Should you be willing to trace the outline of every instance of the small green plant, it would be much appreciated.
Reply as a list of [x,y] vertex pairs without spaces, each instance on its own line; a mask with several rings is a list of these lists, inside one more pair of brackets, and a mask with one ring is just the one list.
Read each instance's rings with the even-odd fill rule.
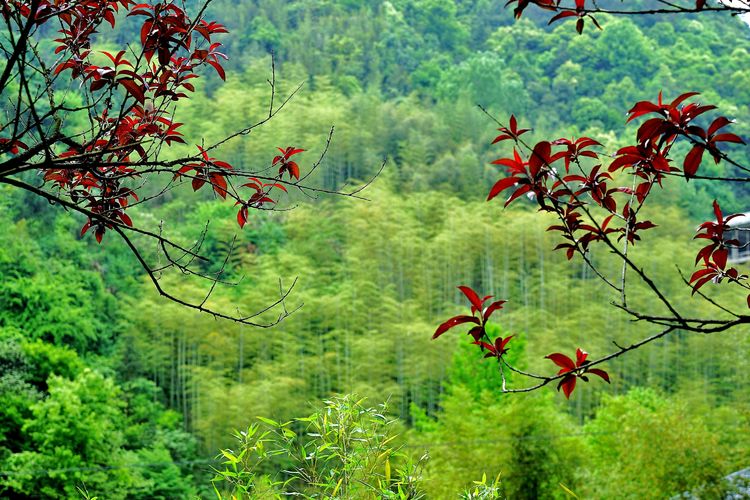
[[488,484],[486,474],[483,474],[481,481],[474,481],[473,486],[463,492],[460,497],[463,500],[499,500],[503,498],[501,491],[501,486],[500,475],[498,474],[492,482]]
[[[420,487],[423,466],[428,458],[426,454],[415,460],[403,453],[401,445],[396,444],[395,419],[387,417],[387,404],[382,404],[375,408],[364,406],[364,400],[348,394],[325,401],[323,409],[308,416],[282,423],[259,417],[261,424],[253,424],[246,430],[235,434],[238,446],[236,451],[229,449],[221,450],[222,469],[215,469],[216,475],[212,481],[217,498],[268,498],[292,495],[310,499],[419,499],[424,497]],[[261,473],[261,464],[275,457],[283,459],[289,466],[272,477]]]
[[94,496],[91,495],[88,491],[85,485],[82,481],[81,485],[76,487],[80,495],[83,500],[98,500],[98,497]]

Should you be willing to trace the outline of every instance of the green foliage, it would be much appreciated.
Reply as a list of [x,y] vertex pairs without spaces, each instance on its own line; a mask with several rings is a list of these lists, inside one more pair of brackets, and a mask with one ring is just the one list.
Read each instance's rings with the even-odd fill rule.
[[0,275],[4,276],[0,289],[0,327],[13,328],[23,332],[29,339],[40,339],[54,344],[71,346],[80,352],[102,349],[107,342],[111,345],[112,333],[106,322],[112,322],[112,298],[104,289],[103,281],[98,273],[92,270],[78,267],[84,265],[85,259],[81,258],[81,251],[70,251],[68,245],[73,242],[72,233],[64,231],[56,232],[49,237],[40,238],[34,226],[23,219],[13,223],[0,210],[0,220],[4,221],[6,230],[0,234]]
[[[192,494],[193,490],[188,477],[172,462],[176,459],[170,449],[182,447],[180,441],[191,439],[176,432],[166,434],[157,427],[163,425],[158,410],[137,405],[138,399],[124,393],[112,380],[86,367],[73,380],[52,374],[47,380],[48,396],[30,405],[30,412],[23,424],[23,450],[8,454],[1,464],[7,475],[0,479],[0,490],[6,494],[51,498],[78,498],[77,488],[84,483],[87,490],[104,498],[174,498]],[[126,437],[136,436],[136,430],[140,435],[141,443],[134,439],[126,442]]]
[[21,345],[29,367],[27,380],[42,390],[47,390],[47,380],[52,375],[56,375],[73,380],[82,370],[84,365],[74,350],[64,346],[57,346],[37,340],[32,342],[26,342]]
[[[421,425],[412,436],[413,441],[437,444],[430,451],[432,459],[427,468],[427,490],[430,497],[447,498],[454,492],[467,488],[466,498],[500,498],[501,493],[506,498],[565,498],[558,483],[574,484],[577,479],[575,464],[584,459],[583,440],[577,435],[576,426],[568,416],[562,413],[549,394],[533,393],[522,397],[498,395],[498,389],[485,386],[481,378],[486,375],[481,367],[468,376],[465,367],[480,363],[476,352],[459,349],[454,358],[451,381],[435,422],[429,426]],[[469,480],[480,475],[498,477],[502,480],[494,485],[472,485]],[[512,356],[517,359],[523,355],[523,342],[511,346]],[[495,360],[485,360],[493,369],[498,370]]]
[[625,396],[605,397],[595,419],[585,425],[591,445],[588,465],[594,472],[581,490],[604,497],[639,498],[646,496],[671,497],[693,489],[703,497],[719,498],[723,487],[722,479],[726,472],[727,453],[733,446],[720,446],[720,436],[726,432],[718,432],[709,425],[713,412],[707,408],[691,408],[687,402],[663,397],[651,389],[634,389]]
[[464,492],[461,496],[462,499],[467,500],[493,500],[503,498],[499,474],[492,483],[488,483],[487,476],[483,474],[481,481],[474,481],[472,486],[466,490]]
[[[418,499],[423,497],[420,484],[421,470],[426,455],[416,462],[410,461],[398,443],[395,431],[396,420],[387,416],[387,405],[376,408],[366,407],[363,400],[353,394],[328,400],[321,410],[308,416],[283,423],[259,417],[263,425],[252,424],[247,430],[236,433],[237,449],[222,449],[223,469],[217,469],[214,484],[219,498],[269,498],[272,490],[275,498],[291,494],[305,498]],[[261,463],[274,457],[281,457],[286,461],[285,478],[262,476],[257,472]]]

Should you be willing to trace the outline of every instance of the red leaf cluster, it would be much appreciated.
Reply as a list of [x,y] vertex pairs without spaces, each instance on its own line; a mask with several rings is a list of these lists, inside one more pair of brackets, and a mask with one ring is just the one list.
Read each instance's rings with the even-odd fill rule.
[[687,180],[694,177],[699,169],[704,152],[708,151],[716,163],[720,162],[722,155],[718,144],[724,142],[745,144],[740,137],[731,133],[718,133],[722,129],[733,122],[722,115],[714,119],[706,128],[694,123],[695,119],[709,111],[716,109],[714,105],[703,105],[694,102],[683,104],[690,98],[696,96],[698,92],[689,92],[681,95],[669,103],[663,102],[662,93],[658,95],[657,102],[641,101],[635,104],[629,111],[628,122],[639,117],[652,114],[658,115],[647,120],[639,127],[637,135],[638,143],[636,147],[624,148],[617,153],[619,157],[610,166],[610,171],[627,167],[631,167],[642,173],[656,173],[656,179],[660,184],[664,172],[680,172],[678,168],[669,165],[667,157],[670,149],[677,139],[682,138],[692,143],[692,148],[684,159],[682,171]]
[[[214,40],[215,35],[228,32],[221,24],[201,18],[192,19],[178,2],[164,1],[137,3],[132,0],[79,0],[72,2],[58,0],[4,1],[1,13],[7,23],[18,14],[37,25],[50,24],[59,27],[54,53],[60,58],[52,74],[57,77],[70,69],[70,77],[86,87],[98,103],[91,139],[67,140],[68,149],[52,158],[55,168],[44,169],[44,179],[69,196],[74,203],[81,204],[98,216],[82,227],[82,235],[94,227],[97,240],[114,224],[133,225],[125,211],[128,199],[136,196],[124,183],[140,174],[139,165],[146,163],[162,144],[184,143],[178,128],[183,124],[172,121],[174,110],[167,107],[196,90],[191,80],[198,78],[197,69],[203,66],[213,68],[223,80],[226,76],[220,62],[227,58],[220,50],[221,44]],[[114,29],[119,14],[141,19],[139,34],[141,50],[132,47],[115,52],[90,50],[95,36],[104,22]],[[227,197],[226,173],[232,166],[206,155],[201,149],[202,161],[180,166],[174,172],[177,177],[190,174],[196,191],[209,182],[219,197]],[[17,153],[28,146],[16,138],[0,139],[0,152]]]
[[[505,201],[505,207],[524,194],[535,199],[541,210],[557,213],[561,223],[547,228],[552,231],[560,231],[565,242],[558,245],[555,249],[565,249],[567,258],[571,260],[576,251],[584,253],[592,242],[600,241],[611,233],[619,233],[618,239],[626,238],[631,244],[640,239],[639,231],[655,227],[651,221],[637,221],[637,210],[633,210],[627,201],[620,211],[615,196],[624,194],[629,196],[633,193],[632,189],[612,185],[612,173],[602,170],[601,164],[596,164],[586,172],[581,161],[585,159],[597,161],[600,155],[591,149],[602,144],[588,137],[576,139],[561,138],[552,142],[542,141],[532,147],[527,161],[523,159],[517,148],[513,148],[513,158],[501,158],[491,163],[505,167],[510,177],[500,179],[490,190],[488,200],[493,199],[505,190],[513,188],[513,192]],[[609,213],[600,223],[584,223],[581,208],[585,203],[586,197]],[[621,227],[613,227],[612,220],[620,220]],[[580,173],[570,173],[574,166]],[[562,167],[558,168],[555,164],[562,162]],[[642,192],[644,187],[638,186]]]
[[240,200],[235,205],[241,205],[237,215],[237,221],[242,229],[247,222],[249,208],[261,209],[266,204],[274,204],[277,202],[268,196],[271,189],[276,188],[280,189],[285,192],[288,190],[281,184],[273,182],[267,183],[263,182],[257,178],[251,177],[248,182],[242,186],[252,189],[255,192],[246,200]]
[[[694,294],[707,283],[712,281],[718,283],[726,278],[730,281],[739,282],[748,278],[748,276],[740,274],[736,268],[726,268],[730,248],[740,246],[740,241],[736,239],[725,239],[725,233],[731,230],[730,221],[740,217],[744,217],[744,214],[735,214],[724,217],[718,202],[714,199],[713,206],[716,220],[702,223],[699,228],[695,238],[708,240],[710,242],[697,253],[695,264],[701,263],[702,268],[694,272],[689,281],[692,285]],[[748,307],[750,307],[750,296],[748,296]]]
[[273,160],[273,165],[279,165],[279,170],[278,172],[280,179],[286,171],[289,175],[289,177],[299,180],[300,176],[300,170],[298,165],[295,161],[291,160],[291,157],[305,151],[304,149],[295,148],[290,146],[286,148],[277,148],[281,153],[281,155],[277,155]]
[[527,132],[531,130],[527,128],[518,129],[517,118],[513,115],[511,115],[509,121],[509,127],[502,126],[497,130],[502,133],[496,137],[492,142],[492,144],[506,140],[512,140],[515,142],[517,142],[520,136]]
[[492,341],[486,332],[486,325],[492,314],[503,307],[505,300],[492,301],[487,307],[483,306],[494,296],[486,296],[482,298],[471,288],[467,286],[459,286],[458,288],[468,300],[471,306],[470,311],[472,315],[459,315],[451,318],[440,324],[431,338],[435,339],[447,331],[459,325],[468,323],[473,325],[466,334],[472,336],[475,344],[488,351],[485,357],[500,357],[508,352],[506,346],[513,336],[504,338],[499,337]]
[[[642,231],[657,227],[652,221],[639,219],[638,213],[655,186],[660,187],[668,174],[681,173],[688,180],[696,175],[705,150],[718,162],[723,154],[718,148],[719,143],[745,143],[738,135],[719,132],[732,122],[725,117],[715,118],[705,129],[694,121],[716,107],[687,101],[698,93],[688,92],[669,102],[664,102],[660,93],[656,102],[642,101],[635,104],[628,113],[628,122],[640,117],[655,114],[638,127],[635,144],[619,149],[605,171],[599,162],[599,154],[593,148],[601,147],[600,143],[588,137],[538,142],[532,146],[520,141],[519,136],[529,129],[518,129],[515,117],[511,116],[510,127],[500,128],[501,133],[492,143],[513,139],[515,146],[512,157],[499,158],[491,163],[506,168],[507,176],[498,180],[489,191],[488,200],[492,200],[506,190],[512,190],[505,202],[505,207],[524,195],[534,199],[541,210],[556,213],[561,224],[552,225],[548,230],[559,231],[564,241],[555,248],[565,250],[569,260],[577,253],[585,254],[592,242],[604,240],[609,234],[616,233],[618,240],[626,239],[631,245],[640,240]],[[674,143],[680,139],[689,141],[693,146],[685,158],[682,169],[673,166],[669,154]],[[628,186],[617,185],[614,181],[621,172],[630,175],[634,181]],[[595,220],[590,209],[584,206],[592,204],[604,210],[604,215],[600,221]],[[523,158],[521,148],[528,150],[528,157]]]
[[193,190],[197,191],[207,183],[212,186],[215,193],[224,200],[227,195],[227,190],[228,186],[225,177],[233,167],[227,163],[208,156],[208,153],[201,146],[197,146],[201,155],[201,161],[184,165],[175,174],[176,178],[185,175],[192,171],[191,177]]
[[[605,170],[600,162],[599,141],[586,137],[529,143],[519,137],[530,129],[519,129],[515,116],[511,116],[509,126],[499,128],[500,133],[492,142],[514,141],[512,156],[500,158],[491,162],[506,169],[506,175],[498,180],[489,191],[488,202],[508,190],[505,207],[525,195],[535,200],[540,210],[555,213],[560,221],[547,229],[561,233],[563,241],[554,248],[564,250],[569,260],[578,252],[584,256],[592,243],[606,241],[613,248],[612,237],[634,244],[641,239],[641,232],[657,226],[652,221],[639,219],[640,211],[655,186],[662,187],[668,175],[678,174],[689,180],[697,175],[704,154],[707,150],[717,164],[726,156],[718,147],[723,143],[745,143],[741,137],[722,130],[733,122],[724,116],[713,118],[705,127],[695,121],[716,107],[689,101],[698,93],[688,91],[670,102],[664,101],[660,92],[656,102],[640,101],[629,110],[627,122],[643,117],[648,117],[638,128],[635,143],[619,149]],[[740,246],[738,239],[725,239],[725,233],[730,230],[729,222],[739,215],[724,217],[718,205],[714,202],[716,221],[703,223],[696,238],[710,240],[695,258],[703,267],[695,272],[690,279],[694,293],[708,282],[725,280],[738,282],[749,278],[733,268],[727,268],[729,248]],[[558,386],[569,398],[579,377],[587,382],[587,374],[592,373],[609,382],[607,372],[588,367],[587,354],[578,348],[575,361],[559,352],[546,356],[561,368],[558,375],[563,375]],[[484,336],[482,320],[474,314],[480,306],[472,305],[472,316],[457,316],[440,325],[434,336],[463,323],[475,324],[468,333],[475,335],[475,342],[488,351],[490,356],[501,356],[505,351],[505,339],[497,339],[493,344],[479,339]],[[674,166],[669,152],[678,140],[688,141],[692,146],[679,168]],[[576,11],[565,10],[554,17],[552,21],[577,16],[580,23],[586,15],[585,0],[576,0]],[[559,5],[518,0],[517,17],[531,3],[554,10]],[[476,295],[463,290],[472,304],[480,299]],[[617,180],[627,175],[630,185],[618,185]],[[605,214],[598,218],[594,209]]]
[[582,34],[586,18],[590,19],[598,29],[602,29],[598,21],[586,10],[585,0],[575,0],[575,10],[563,10],[551,18],[548,24],[564,19],[574,17],[577,19],[576,24],[576,30],[578,34]]
[[560,0],[510,0],[506,3],[506,7],[517,2],[517,6],[514,9],[514,15],[516,19],[520,18],[526,8],[530,5],[535,5],[542,9],[557,12],[549,21],[548,24],[568,18],[576,18],[576,30],[580,35],[583,31],[586,17],[590,19],[598,29],[602,29],[598,22],[588,11],[586,4],[586,0],[575,0],[575,8],[560,8]]
[[560,388],[568,399],[575,388],[577,379],[581,378],[584,382],[588,382],[588,378],[587,374],[597,375],[608,383],[610,383],[609,375],[606,371],[596,368],[590,368],[586,366],[590,363],[587,359],[588,353],[578,348],[576,351],[576,357],[575,361],[566,355],[559,353],[554,353],[544,356],[560,367],[558,375],[568,374],[561,378],[557,388],[559,392]]

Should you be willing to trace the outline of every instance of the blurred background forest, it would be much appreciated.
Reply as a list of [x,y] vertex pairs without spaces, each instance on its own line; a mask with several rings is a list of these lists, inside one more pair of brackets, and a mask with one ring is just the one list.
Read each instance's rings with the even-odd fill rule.
[[[307,149],[300,165],[309,167],[323,150],[330,127],[335,126],[332,143],[315,181],[326,190],[367,181],[387,158],[386,169],[364,193],[370,202],[333,197],[291,199],[288,211],[255,214],[243,231],[236,226],[236,208],[205,193],[172,193],[137,214],[141,221],[169,220],[167,231],[179,240],[193,241],[210,220],[203,251],[220,263],[234,234],[238,240],[227,271],[240,285],[216,291],[213,304],[257,310],[278,295],[279,281],[299,280],[287,303],[304,307],[273,329],[253,331],[161,301],[126,248],[113,236],[100,245],[78,235],[82,221],[31,195],[0,188],[0,427],[0,497],[78,498],[77,485],[102,498],[189,498],[212,495],[210,469],[220,448],[232,445],[232,433],[262,416],[283,420],[305,415],[331,394],[358,393],[374,405],[385,400],[403,428],[399,438],[409,453],[429,453],[422,486],[430,498],[453,498],[474,479],[501,474],[503,493],[510,498],[565,498],[560,482],[584,498],[662,498],[715,483],[731,472],[750,466],[750,337],[745,327],[712,336],[675,335],[608,364],[612,385],[594,382],[579,388],[569,402],[551,388],[526,395],[501,396],[496,368],[455,333],[431,342],[437,323],[464,307],[456,285],[465,284],[511,302],[496,317],[498,333],[517,335],[513,354],[527,367],[550,372],[543,355],[582,346],[595,355],[650,333],[609,305],[609,291],[578,261],[551,251],[557,242],[545,230],[550,221],[529,202],[506,210],[483,201],[500,171],[489,163],[500,155],[493,122],[476,108],[478,102],[503,119],[513,112],[540,137],[591,136],[614,150],[634,136],[635,126],[625,126],[625,113],[635,101],[693,91],[738,121],[734,132],[750,137],[750,30],[738,19],[727,16],[600,18],[604,31],[587,28],[580,37],[568,23],[546,27],[547,15],[529,11],[517,23],[499,0],[215,0],[208,16],[229,27],[227,83],[210,74],[177,117],[191,143],[216,140],[267,113],[271,50],[276,56],[276,79],[283,97],[304,81],[304,87],[269,125],[223,147],[221,157],[237,167],[265,166],[278,146],[293,145]],[[743,186],[671,181],[649,210],[658,225],[637,248],[636,259],[659,279],[659,284],[698,316],[710,305],[691,298],[674,265],[690,272],[699,243],[691,241],[698,223],[711,217],[711,200],[720,199],[725,213],[750,210],[750,195]],[[206,292],[187,277],[163,277],[185,297]],[[634,291],[630,300],[648,310],[647,294]],[[724,164],[703,163],[706,169],[731,175]],[[747,152],[739,147],[734,155],[747,162]],[[136,35],[120,31],[121,43]],[[592,255],[606,266],[606,253]],[[114,41],[101,36],[100,49]]]

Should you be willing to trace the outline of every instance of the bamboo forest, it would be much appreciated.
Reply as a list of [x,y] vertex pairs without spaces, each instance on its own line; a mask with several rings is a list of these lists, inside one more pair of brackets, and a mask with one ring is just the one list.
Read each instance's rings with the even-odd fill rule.
[[[742,18],[746,2],[710,2],[649,0],[577,2],[474,0],[228,0],[176,2],[3,0],[0,122],[0,344],[0,497],[12,499],[275,499],[565,499],[750,498],[750,344],[747,237],[733,244],[714,235],[738,227],[723,215],[750,213],[748,174],[750,126],[750,28]],[[591,138],[607,166],[642,134],[639,104],[653,100],[655,113],[686,91],[733,135],[712,130],[671,148],[669,163],[638,208],[638,220],[654,220],[635,236],[624,229],[624,255],[595,240],[562,248],[558,217],[531,188],[486,201],[514,153],[528,141]],[[140,66],[155,74],[190,43],[148,41],[151,33],[181,17],[183,10],[202,22],[184,21],[214,45],[192,52],[197,76],[164,99],[176,103],[159,121],[169,127],[164,145],[134,147],[114,131],[90,142],[98,147],[117,135],[128,156],[113,156],[111,165],[134,161],[128,189],[139,189],[128,209],[105,211],[96,201],[109,170],[89,166],[97,180],[72,187],[68,169],[92,130],[117,121],[117,95],[148,115],[162,90],[138,82]],[[437,328],[448,319],[479,324],[484,339],[506,338],[507,346],[483,344],[460,325],[444,334]],[[246,202],[232,194],[231,174],[210,174],[217,167],[258,174],[234,181],[255,194]],[[506,301],[489,317],[459,285]],[[665,320],[655,290],[688,320]],[[95,23],[77,49],[69,39],[83,22]],[[662,330],[669,332],[642,346],[627,347]],[[585,364],[615,351],[597,370]],[[79,16],[77,5],[86,5],[92,21]],[[614,195],[641,196],[626,186]],[[49,147],[39,137],[65,138]],[[30,41],[19,53],[16,42],[27,35]],[[622,178],[612,166],[606,180]],[[617,15],[628,7],[642,15]],[[701,130],[679,129],[686,138]]]

